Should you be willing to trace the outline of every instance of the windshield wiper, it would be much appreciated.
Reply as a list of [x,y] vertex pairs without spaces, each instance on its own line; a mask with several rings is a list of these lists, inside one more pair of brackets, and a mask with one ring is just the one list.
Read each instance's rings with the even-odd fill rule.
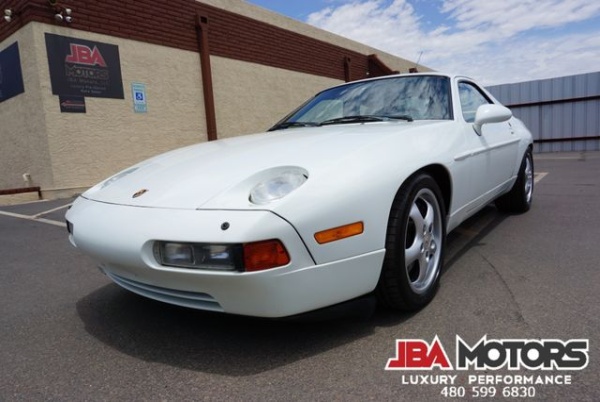
[[341,124],[361,122],[373,122],[384,121],[385,119],[381,117],[369,115],[355,115],[353,116],[347,116],[336,118],[326,120],[319,123],[319,126],[325,125],[336,124]]
[[303,127],[316,126],[319,124],[312,122],[305,122],[291,121],[287,121],[276,125],[270,128],[268,131],[273,131],[281,129],[285,129],[293,127]]
[[320,123],[310,122],[290,121],[286,121],[272,127],[267,131],[272,131],[296,127],[310,127],[327,125],[352,123],[369,122],[377,122],[393,120],[405,120],[410,122],[414,121],[412,117],[408,115],[354,115],[350,116],[345,116],[326,120]]
[[341,124],[363,122],[377,122],[391,120],[405,120],[410,122],[414,121],[412,117],[408,115],[384,115],[380,116],[376,115],[355,115],[353,116],[347,116],[326,120],[318,124],[320,126],[324,125],[337,124]]
[[400,120],[405,120],[409,122],[411,122],[415,120],[409,115],[385,115],[380,117],[387,119]]

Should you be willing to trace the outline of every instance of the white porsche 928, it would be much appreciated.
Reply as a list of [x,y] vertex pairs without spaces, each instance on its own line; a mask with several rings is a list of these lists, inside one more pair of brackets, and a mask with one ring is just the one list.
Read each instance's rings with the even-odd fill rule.
[[66,216],[71,244],[100,262],[100,269],[119,286],[146,297],[190,308],[253,316],[282,317],[311,311],[374,293],[381,304],[395,309],[416,310],[428,303],[437,292],[447,233],[492,201],[501,210],[518,213],[527,211],[532,204],[533,182],[532,136],[526,127],[484,89],[469,78],[435,73],[418,73],[355,81],[324,90],[264,133],[198,144],[159,155],[125,170],[89,189],[76,200]]

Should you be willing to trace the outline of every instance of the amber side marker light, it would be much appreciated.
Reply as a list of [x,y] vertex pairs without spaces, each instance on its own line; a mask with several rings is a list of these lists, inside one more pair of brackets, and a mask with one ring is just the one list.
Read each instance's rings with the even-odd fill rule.
[[362,234],[364,230],[364,225],[362,221],[353,223],[334,228],[329,229],[315,233],[314,237],[319,244],[323,244],[339,240],[353,236],[357,235]]
[[291,261],[288,253],[281,241],[277,240],[268,240],[257,242],[243,244],[244,267],[246,272],[259,271],[286,265]]

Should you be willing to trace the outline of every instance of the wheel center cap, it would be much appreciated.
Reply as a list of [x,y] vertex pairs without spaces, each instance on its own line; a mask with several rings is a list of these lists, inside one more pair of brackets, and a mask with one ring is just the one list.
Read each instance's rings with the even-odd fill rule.
[[431,248],[432,239],[432,235],[430,233],[426,233],[423,239],[423,246],[424,250],[429,251]]

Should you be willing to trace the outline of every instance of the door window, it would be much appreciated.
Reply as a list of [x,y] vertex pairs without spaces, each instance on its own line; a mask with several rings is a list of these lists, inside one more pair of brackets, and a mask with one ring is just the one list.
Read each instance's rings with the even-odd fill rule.
[[473,85],[467,82],[460,82],[458,85],[461,105],[463,117],[465,121],[470,123],[474,122],[477,108],[482,105],[491,103],[483,93]]

